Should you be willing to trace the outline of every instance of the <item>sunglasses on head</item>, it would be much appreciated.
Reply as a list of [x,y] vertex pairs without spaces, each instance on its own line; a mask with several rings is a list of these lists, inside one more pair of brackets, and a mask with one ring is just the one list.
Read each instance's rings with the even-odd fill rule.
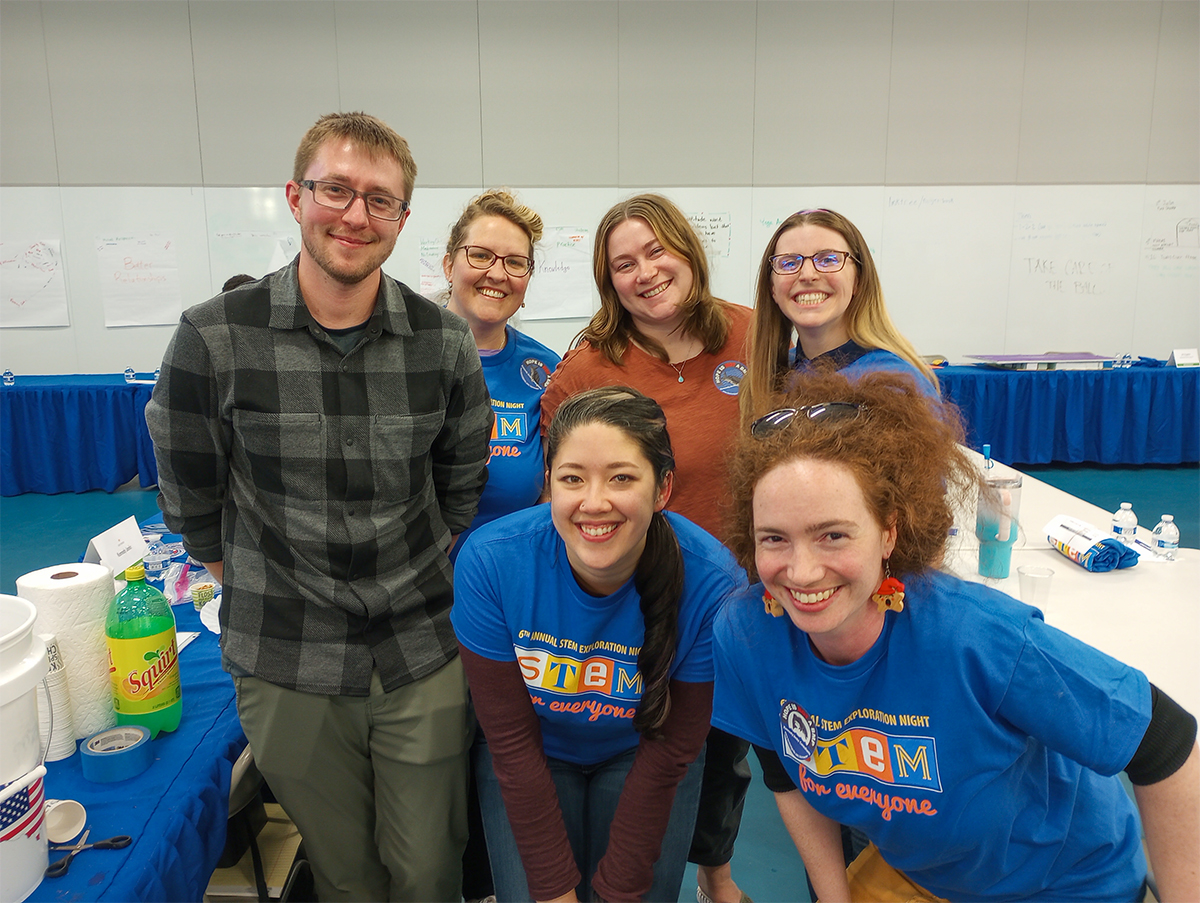
[[793,408],[784,408],[773,411],[753,421],[750,427],[751,435],[757,438],[763,438],[784,429],[800,416],[817,423],[834,423],[856,418],[867,408],[863,405],[846,402],[825,402]]

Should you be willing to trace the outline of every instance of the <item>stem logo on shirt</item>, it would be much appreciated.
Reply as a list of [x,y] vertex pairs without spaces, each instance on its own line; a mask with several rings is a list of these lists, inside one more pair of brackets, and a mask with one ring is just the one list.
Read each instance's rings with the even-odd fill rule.
[[942,791],[935,741],[932,737],[890,734],[873,728],[853,727],[841,731],[829,739],[819,738],[817,730],[817,720],[792,701],[782,700],[780,714],[784,753],[814,775],[820,777],[855,774],[891,786],[913,787],[938,792]]
[[492,442],[522,442],[528,437],[527,416],[525,412],[518,412],[494,410],[494,420],[491,438]]
[[520,374],[524,383],[530,388],[545,391],[551,374],[550,368],[542,361],[532,357],[524,359],[520,367]]
[[607,657],[593,656],[583,659],[551,653],[542,649],[515,647],[515,652],[525,683],[530,690],[562,694],[594,693],[615,699],[639,701],[643,682],[635,662],[627,662]]
[[734,396],[739,395],[740,383],[747,373],[747,368],[745,364],[736,360],[728,360],[717,365],[713,372],[713,381],[716,388],[723,394]]

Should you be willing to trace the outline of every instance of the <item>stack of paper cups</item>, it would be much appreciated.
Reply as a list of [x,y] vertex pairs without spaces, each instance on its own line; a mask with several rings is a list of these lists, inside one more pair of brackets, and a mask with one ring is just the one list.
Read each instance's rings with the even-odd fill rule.
[[49,662],[49,670],[44,681],[36,687],[41,748],[45,752],[45,761],[58,761],[76,753],[76,739],[70,704],[65,662],[55,635],[39,634],[38,639],[46,644]]

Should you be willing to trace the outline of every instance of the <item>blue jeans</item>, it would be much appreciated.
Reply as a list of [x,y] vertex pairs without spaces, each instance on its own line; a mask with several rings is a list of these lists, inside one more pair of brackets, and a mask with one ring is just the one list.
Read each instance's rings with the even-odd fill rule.
[[[552,758],[547,759],[577,867],[584,879],[575,892],[581,901],[591,900],[590,880],[607,847],[610,828],[626,777],[632,766],[636,749],[588,767]],[[508,820],[486,739],[475,743],[474,758],[484,825],[497,899],[501,903],[531,900],[521,859]],[[653,883],[645,901],[677,901],[694,828],[703,772],[704,752],[690,765],[677,790],[660,856],[653,869]]]

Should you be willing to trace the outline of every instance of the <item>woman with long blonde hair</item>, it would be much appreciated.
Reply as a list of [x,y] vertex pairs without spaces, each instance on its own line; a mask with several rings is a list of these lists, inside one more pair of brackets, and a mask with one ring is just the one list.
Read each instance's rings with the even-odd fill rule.
[[911,377],[926,395],[937,397],[937,377],[892,322],[885,305],[881,283],[867,243],[855,225],[843,215],[827,209],[809,209],[792,214],[779,225],[763,253],[758,273],[754,317],[751,329],[749,372],[739,396],[744,419],[760,416],[772,393],[788,388],[790,373],[811,368],[841,370],[848,376],[881,370],[901,372]]

